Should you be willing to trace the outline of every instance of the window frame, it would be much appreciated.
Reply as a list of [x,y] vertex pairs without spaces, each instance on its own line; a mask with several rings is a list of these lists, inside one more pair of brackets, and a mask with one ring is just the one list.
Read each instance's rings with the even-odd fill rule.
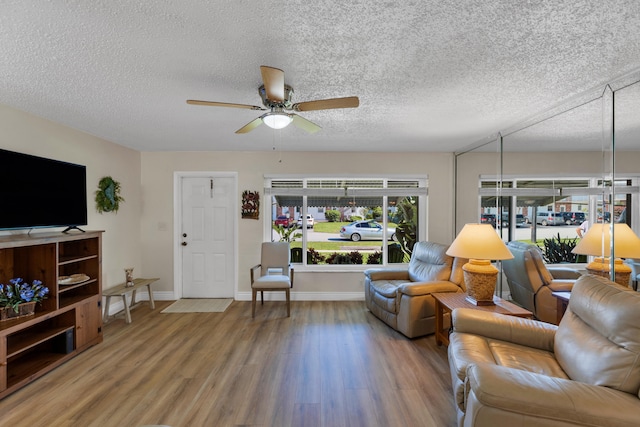
[[[564,207],[568,204],[581,204],[586,205],[587,209],[578,211],[584,212],[589,221],[599,222],[598,217],[604,206],[609,206],[611,210],[624,199],[628,211],[637,212],[640,204],[640,177],[636,174],[622,174],[616,177],[612,187],[610,180],[604,180],[599,176],[590,176],[585,174],[565,175],[542,174],[538,175],[506,175],[499,178],[493,175],[481,175],[479,179],[480,190],[478,199],[479,211],[502,212],[497,202],[500,197],[512,197],[509,208],[513,208],[517,214],[514,197],[544,197],[553,199],[550,203],[533,207],[532,222],[540,212],[538,208],[546,206],[550,212],[562,212]],[[497,229],[505,241],[511,240],[514,228],[510,226],[507,230],[501,228]],[[490,208],[483,207],[482,197],[496,198],[496,205]],[[637,216],[632,214],[628,221],[634,231],[640,228]],[[524,188],[518,185],[523,182],[537,183],[537,186]],[[538,185],[547,182],[551,185],[543,186]],[[501,189],[496,183],[502,182]],[[558,211],[554,210],[554,206],[558,206]]]
[[[308,213],[308,201],[310,197],[319,197],[323,196],[334,197],[381,197],[383,207],[389,205],[389,197],[413,196],[417,198],[418,219],[417,224],[417,241],[427,240],[428,190],[428,175],[399,175],[387,174],[374,177],[363,175],[333,174],[329,175],[317,174],[310,175],[296,174],[264,175],[264,206],[263,241],[272,241],[273,237],[271,225],[273,221],[273,197],[281,195],[296,196],[302,196],[302,204],[299,217],[305,218]],[[337,271],[363,271],[368,268],[398,266],[406,266],[408,263],[389,263],[388,256],[388,244],[384,244],[382,264],[354,264],[348,265],[340,264],[336,265],[328,264],[308,264],[305,255],[301,263],[294,264],[296,269],[300,271],[320,271],[324,272]],[[329,188],[317,187],[318,183],[328,181],[345,182],[350,181],[363,184],[368,181],[382,185],[376,188],[356,187],[339,188],[336,186]],[[307,253],[308,246],[307,227],[301,227],[300,232],[304,235],[301,239],[303,254]],[[383,209],[383,216],[382,221],[378,221],[385,231],[389,222],[388,209]],[[398,181],[412,183],[417,187],[400,187],[394,186]],[[292,188],[282,185],[287,181],[291,182]],[[309,183],[316,186],[309,187]]]

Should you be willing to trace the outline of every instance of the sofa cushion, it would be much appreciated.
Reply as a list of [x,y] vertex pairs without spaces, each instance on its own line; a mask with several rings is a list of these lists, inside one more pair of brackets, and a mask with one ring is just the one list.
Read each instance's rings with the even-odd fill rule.
[[471,365],[468,371],[468,403],[466,407],[465,425],[494,426],[569,426],[573,425],[618,427],[638,425],[638,414],[640,410],[640,401],[634,396],[610,389],[599,387],[565,379],[555,378],[529,372],[484,364]]
[[574,286],[568,308],[558,328],[554,343],[556,356],[560,364],[571,379],[595,385],[605,386],[637,395],[640,390],[640,293],[616,284],[598,276],[586,275],[577,280]]
[[537,269],[544,284],[548,285],[554,278],[547,268],[545,264],[544,260],[542,256],[541,249],[535,245],[531,245],[532,250],[531,251],[531,256]]
[[382,295],[389,298],[396,298],[398,288],[404,284],[407,283],[406,280],[375,280],[370,283],[371,288],[378,294]]
[[371,282],[370,286],[374,291],[371,295],[372,303],[386,311],[395,314],[398,310],[398,305],[397,297],[398,295],[397,288],[406,282],[400,281],[375,281]]
[[450,276],[449,281],[459,286],[463,292],[467,291],[465,282],[464,281],[464,272],[461,268],[470,260],[463,258],[455,257],[453,261],[452,270]]
[[455,339],[451,340],[449,352],[451,362],[455,367],[456,374],[461,381],[465,379],[467,366],[477,363],[487,363],[545,375],[560,378],[569,378],[555,359],[553,353],[548,351],[484,337],[477,335],[460,333],[456,333]]
[[431,242],[417,242],[414,246],[409,268],[409,279],[414,282],[439,281],[445,281],[449,280],[451,274],[454,258],[446,254],[447,246]]

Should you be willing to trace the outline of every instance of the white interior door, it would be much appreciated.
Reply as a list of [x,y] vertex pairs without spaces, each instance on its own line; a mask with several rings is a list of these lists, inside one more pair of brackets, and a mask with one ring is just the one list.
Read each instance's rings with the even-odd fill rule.
[[235,200],[235,178],[231,177],[181,177],[181,205],[182,229],[179,241],[182,249],[182,298],[230,298],[234,296],[235,273],[235,252],[233,235],[235,226],[234,204]]

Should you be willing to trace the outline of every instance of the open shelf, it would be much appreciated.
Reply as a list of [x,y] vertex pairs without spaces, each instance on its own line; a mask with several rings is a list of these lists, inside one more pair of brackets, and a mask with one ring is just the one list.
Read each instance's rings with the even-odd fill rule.
[[[0,236],[0,283],[7,283],[11,278],[20,277],[26,281],[41,280],[49,289],[48,298],[36,305],[36,314],[0,322],[0,349],[0,399],[33,381],[80,352],[102,341],[101,280],[102,274],[101,231],[90,231],[85,233],[38,233],[21,235]],[[59,277],[80,273],[87,275],[89,279],[80,283],[58,284]]]
[[37,333],[29,334],[23,334],[19,335],[13,339],[9,336],[7,346],[7,358],[11,358],[20,353],[44,342],[74,329],[74,325],[66,327],[60,327],[48,329]]
[[69,264],[81,261],[91,260],[97,258],[97,255],[89,255],[91,256],[75,257],[71,256],[65,257],[61,257],[59,263],[57,264],[61,266],[64,265]]
[[12,387],[18,383],[28,378],[35,373],[48,369],[52,365],[68,355],[67,354],[55,352],[40,351],[32,354],[27,358],[22,358],[7,365],[7,388]]
[[61,284],[57,285],[59,286],[59,290],[58,291],[60,294],[69,291],[89,285],[97,282],[97,279],[90,279],[88,280],[80,283],[67,285]]

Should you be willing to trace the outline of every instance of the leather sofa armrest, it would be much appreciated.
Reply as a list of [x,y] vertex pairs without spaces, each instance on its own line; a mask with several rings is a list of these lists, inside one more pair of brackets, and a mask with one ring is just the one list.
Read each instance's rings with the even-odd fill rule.
[[579,278],[582,274],[578,271],[574,269],[565,267],[547,267],[547,269],[554,279],[571,279],[575,280]]
[[409,280],[409,276],[408,269],[394,268],[376,268],[372,269],[368,269],[364,271],[364,276],[371,281],[384,280]]
[[403,294],[410,296],[418,296],[441,292],[456,292],[460,291],[459,286],[449,281],[432,281],[430,282],[411,282],[403,284],[398,288],[398,291]]
[[[467,373],[469,392],[469,401],[467,405],[465,417],[470,417],[481,425],[504,425],[495,417],[503,410],[506,420],[529,418],[534,419],[545,418],[550,421],[544,425],[550,425],[554,422],[564,425],[608,425],[612,426],[635,425],[640,418],[640,400],[637,396],[609,388],[496,365],[482,363],[468,366]],[[482,416],[492,417],[483,423]],[[494,410],[479,410],[484,407]]]
[[467,333],[536,348],[552,352],[554,348],[554,338],[558,326],[547,323],[513,316],[504,315],[466,308],[453,309],[452,316],[453,332]]
[[548,288],[553,292],[562,291],[566,291],[570,292],[572,289],[575,282],[575,280],[554,279],[553,281],[549,283]]

